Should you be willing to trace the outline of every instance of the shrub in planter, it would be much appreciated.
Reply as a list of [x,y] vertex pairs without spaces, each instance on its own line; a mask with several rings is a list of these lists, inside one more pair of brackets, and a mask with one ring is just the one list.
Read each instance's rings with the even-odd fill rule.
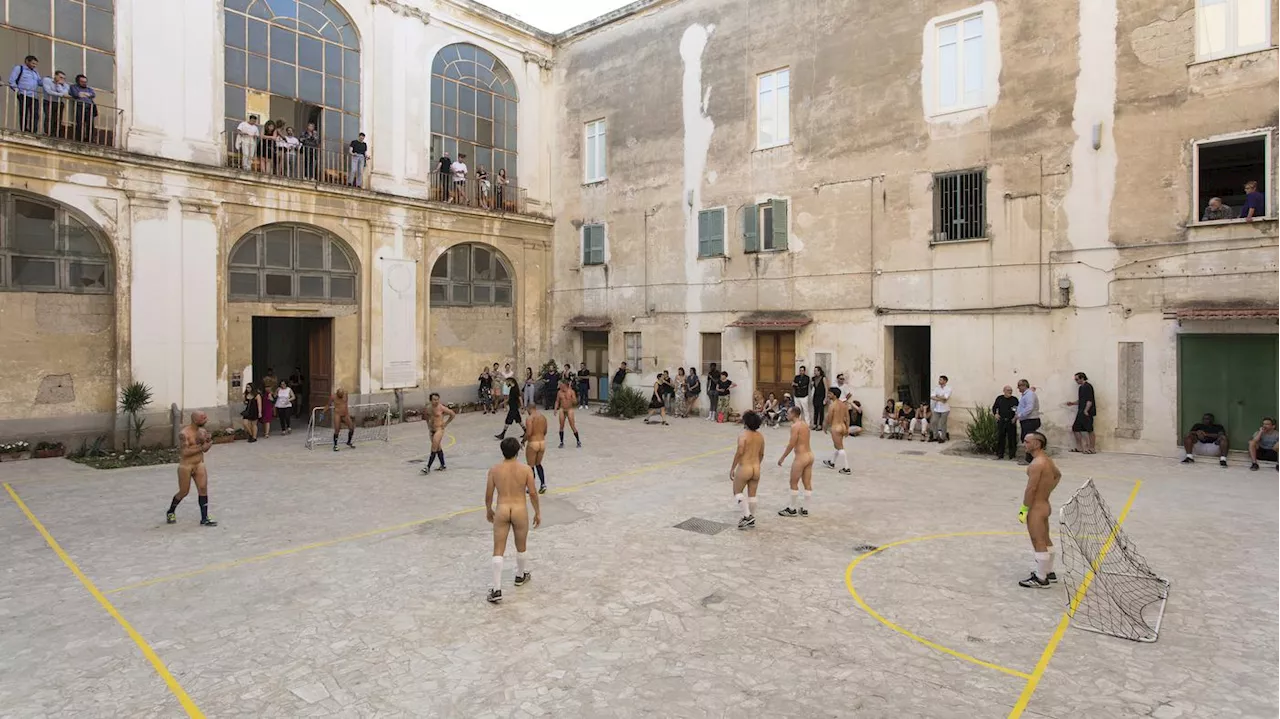
[[968,409],[970,417],[970,423],[966,431],[968,439],[973,446],[974,451],[981,454],[997,454],[998,437],[997,418],[986,408],[978,406]]
[[23,459],[28,459],[30,456],[30,444],[25,441],[18,440],[13,442],[0,443],[0,461],[11,461]]
[[630,387],[624,385],[617,388],[617,390],[611,393],[604,413],[609,416],[623,419],[627,419],[646,414],[648,410],[648,399],[640,392]]
[[65,452],[65,445],[60,442],[40,442],[35,446],[34,456],[37,458],[51,458],[64,456]]
[[212,435],[212,440],[214,444],[221,444],[233,442],[237,439],[236,434],[237,430],[233,428],[228,428],[224,430],[216,431]]

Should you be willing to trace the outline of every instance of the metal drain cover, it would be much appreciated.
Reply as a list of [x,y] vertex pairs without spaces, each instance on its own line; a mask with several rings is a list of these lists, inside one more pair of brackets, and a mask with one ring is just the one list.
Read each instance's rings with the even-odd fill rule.
[[407,463],[414,464],[423,463],[424,461],[423,459],[419,458],[415,459],[413,459],[407,460]]
[[913,455],[922,456],[926,454],[926,451],[916,450],[903,450],[898,453],[905,455]]
[[875,551],[879,549],[878,545],[868,544],[861,544],[854,546],[853,551],[859,554],[864,554]]
[[729,528],[730,525],[700,518],[693,517],[673,526],[676,528],[690,531],[706,535],[713,536]]

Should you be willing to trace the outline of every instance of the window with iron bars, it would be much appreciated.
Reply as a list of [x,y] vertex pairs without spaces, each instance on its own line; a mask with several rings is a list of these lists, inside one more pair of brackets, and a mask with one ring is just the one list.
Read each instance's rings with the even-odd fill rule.
[[960,240],[981,239],[986,237],[986,187],[985,168],[938,174],[934,176],[933,196],[934,200],[934,243]]

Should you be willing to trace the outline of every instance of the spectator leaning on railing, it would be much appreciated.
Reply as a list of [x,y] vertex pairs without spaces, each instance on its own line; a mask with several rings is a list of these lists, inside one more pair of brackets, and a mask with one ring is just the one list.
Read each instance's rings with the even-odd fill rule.
[[318,150],[320,145],[320,139],[314,123],[308,123],[307,128],[300,137],[301,152],[303,159],[303,171],[306,179],[315,180]]
[[85,75],[80,74],[75,77],[75,83],[70,89],[70,95],[75,101],[74,109],[75,125],[75,140],[82,142],[94,142],[94,120],[98,113],[95,102],[96,91],[91,88]]
[[1210,199],[1202,216],[1203,222],[1236,219],[1235,211],[1230,206],[1223,204],[1221,199],[1216,196]]
[[287,177],[294,178],[298,177],[298,151],[301,145],[299,139],[294,136],[294,128],[290,126],[285,128],[282,134],[277,134],[277,146],[282,165],[282,174]]
[[36,133],[38,126],[38,105],[36,95],[41,83],[41,79],[38,70],[39,59],[33,55],[27,55],[23,62],[15,66],[12,70],[9,77],[9,86],[16,94],[21,131]]
[[239,123],[236,130],[236,147],[240,154],[241,169],[247,171],[252,170],[257,146],[257,142],[260,132],[257,115],[249,115],[248,120]]
[[43,100],[44,120],[44,132],[51,136],[62,136],[62,126],[64,106],[64,100],[69,97],[70,86],[65,82],[65,73],[56,70],[53,76],[44,78],[42,85],[44,96]]
[[350,142],[350,154],[351,158],[349,183],[356,187],[363,187],[363,175],[366,162],[368,155],[368,147],[366,142],[364,133],[359,133],[357,139]]

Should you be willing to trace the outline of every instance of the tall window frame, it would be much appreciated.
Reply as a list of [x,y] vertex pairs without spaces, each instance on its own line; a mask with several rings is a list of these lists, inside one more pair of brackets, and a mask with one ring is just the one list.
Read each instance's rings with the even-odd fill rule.
[[95,102],[100,105],[116,107],[115,91],[116,87],[115,4],[113,0],[0,0],[0,48],[7,48],[12,63],[4,65],[6,71],[28,54],[36,56],[40,62],[39,72],[42,79],[61,69],[66,75],[68,84],[74,84],[75,75],[85,74],[96,93]]
[[587,184],[604,181],[607,176],[606,162],[607,150],[607,129],[606,120],[602,118],[585,123],[583,151],[584,163],[584,183]]
[[641,372],[643,356],[642,337],[642,332],[624,332],[624,356],[629,368],[634,372]]
[[246,302],[298,302],[340,304],[354,304],[358,302],[358,261],[344,241],[330,233],[310,225],[276,224],[257,228],[239,239],[228,254],[227,294],[229,301]]
[[583,225],[581,229],[581,265],[586,266],[604,265],[607,259],[607,237],[606,226],[602,223],[589,223]]
[[456,43],[443,47],[435,56],[432,64],[430,121],[432,161],[436,161],[446,152],[456,161],[461,153],[467,154],[466,164],[473,173],[484,165],[491,180],[505,168],[509,182],[518,185],[518,89],[512,74],[494,54],[483,48],[469,43]]
[[1203,62],[1271,48],[1272,0],[1196,0],[1195,16],[1196,28],[1196,59]]
[[301,136],[308,122],[315,122],[324,150],[343,153],[345,146],[361,132],[361,44],[355,24],[335,0],[224,0],[224,127],[227,138],[234,138],[237,125],[251,114],[260,114],[263,126],[268,120],[283,119]]
[[766,149],[791,143],[790,124],[790,74],[789,67],[785,67],[757,75],[757,149]]
[[494,247],[479,243],[463,243],[450,248],[438,258],[432,268],[429,284],[429,299],[432,306],[450,306],[454,307],[483,306],[512,307],[514,303],[514,273],[504,256]]
[[111,294],[114,289],[113,259],[108,244],[99,231],[64,205],[52,199],[16,191],[0,191],[0,292],[43,292],[73,294]]
[[980,12],[959,17],[937,25],[935,29],[937,52],[936,92],[937,108],[940,112],[952,112],[985,106],[985,85],[986,55],[985,16]]
[[726,207],[716,207],[702,210],[698,212],[698,258],[722,257],[725,255]]

